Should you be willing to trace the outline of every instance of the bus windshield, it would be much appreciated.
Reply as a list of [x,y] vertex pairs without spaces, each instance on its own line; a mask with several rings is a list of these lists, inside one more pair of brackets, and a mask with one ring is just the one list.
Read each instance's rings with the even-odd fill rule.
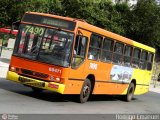
[[51,64],[67,67],[69,66],[70,62],[72,44],[74,39],[74,34],[69,32],[43,27],[33,25],[29,25],[23,24],[20,27],[19,32],[17,37],[16,46],[13,54],[19,56],[26,58],[35,60]]

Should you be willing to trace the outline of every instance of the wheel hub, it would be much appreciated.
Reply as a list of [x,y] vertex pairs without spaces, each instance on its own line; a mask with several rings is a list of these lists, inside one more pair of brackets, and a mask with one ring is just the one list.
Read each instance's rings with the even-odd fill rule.
[[83,89],[83,97],[86,97],[89,93],[89,86],[86,85]]

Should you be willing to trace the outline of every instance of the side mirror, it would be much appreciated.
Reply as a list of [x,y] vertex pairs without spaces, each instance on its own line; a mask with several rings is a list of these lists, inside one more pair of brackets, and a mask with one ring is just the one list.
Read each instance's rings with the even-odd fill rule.
[[12,25],[12,29],[10,30],[18,30],[20,23],[20,21],[15,21],[17,22],[13,22]]
[[12,25],[11,29],[9,34],[15,34],[13,32],[14,30],[18,30],[20,23],[20,21],[15,21],[17,22],[13,22]]

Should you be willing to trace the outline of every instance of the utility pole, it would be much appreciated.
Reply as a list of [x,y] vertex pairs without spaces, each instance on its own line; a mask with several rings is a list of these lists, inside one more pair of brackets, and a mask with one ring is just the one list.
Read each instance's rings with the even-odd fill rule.
[[2,39],[2,44],[0,50],[0,58],[2,53],[3,47],[4,35]]

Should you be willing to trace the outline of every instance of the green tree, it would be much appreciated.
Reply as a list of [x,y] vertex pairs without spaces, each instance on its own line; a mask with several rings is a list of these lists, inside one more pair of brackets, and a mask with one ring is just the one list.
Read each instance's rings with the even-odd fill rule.
[[14,22],[21,19],[23,15],[26,11],[32,11],[39,12],[48,13],[71,17],[85,20],[89,23],[102,28],[116,33],[127,37],[142,43],[155,47],[160,47],[160,7],[156,0],[138,0],[138,2],[135,6],[131,7],[130,8],[127,2],[129,1],[125,0],[123,1],[125,2],[118,2],[114,5],[111,0],[0,0],[0,25],[7,26],[11,26],[12,22]]
[[160,47],[160,6],[158,6],[155,0],[139,0],[138,2],[135,6],[131,12],[128,16],[128,21],[130,21],[128,25],[127,33],[127,37],[128,37],[139,42],[146,44],[150,46],[155,47],[157,46]]
[[[125,32],[123,26],[122,27],[123,21],[121,12],[118,12],[117,9],[118,7],[113,4],[110,0],[101,0],[97,1],[91,0],[85,1],[87,0],[69,0],[62,3],[62,6],[64,6],[64,9],[63,9],[65,12],[64,16],[68,16],[85,20],[86,21],[89,23],[102,28],[119,34],[123,34],[124,36]],[[121,6],[121,4],[118,5]],[[122,5],[123,7],[123,4]],[[128,8],[127,9],[128,11]]]
[[62,8],[61,3],[61,1],[59,0],[0,0],[0,22],[3,23],[3,26],[11,26],[12,23],[16,21],[21,19],[24,13],[28,11],[38,12],[42,12],[47,13],[56,12],[56,13],[60,12]]

